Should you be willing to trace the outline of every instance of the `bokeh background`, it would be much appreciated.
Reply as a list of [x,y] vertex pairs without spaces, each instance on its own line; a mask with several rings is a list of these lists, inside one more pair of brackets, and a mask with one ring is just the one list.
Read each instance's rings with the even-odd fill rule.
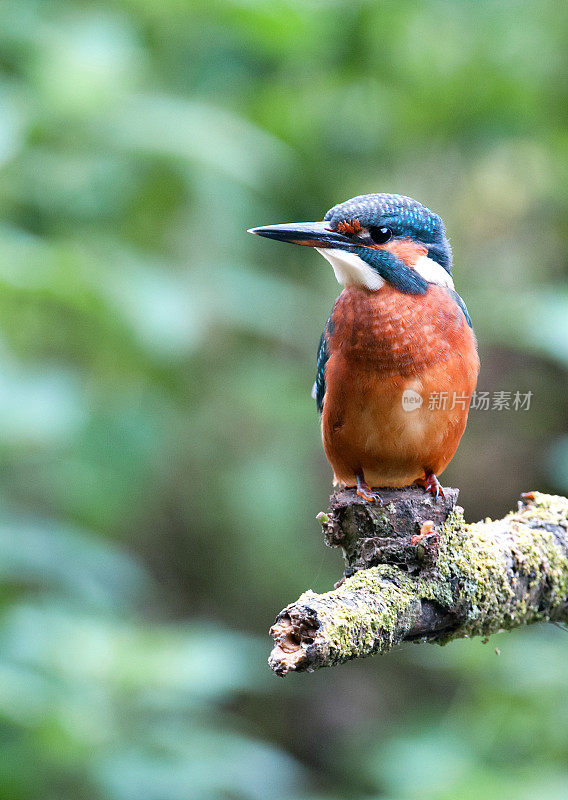
[[265,666],[271,642],[266,634],[276,612],[308,587],[324,592],[341,574],[340,555],[324,548],[314,515],[327,505],[331,474],[323,456],[311,389],[318,338],[338,290],[329,265],[315,253],[246,235],[247,227],[275,222],[320,219],[329,206],[356,194],[384,190],[412,195],[444,216],[454,247],[456,285],[469,305],[480,343],[482,391],[534,392],[529,411],[472,412],[468,432],[444,479],[459,488],[469,519],[507,512],[523,490],[568,491],[567,381],[568,345],[567,235],[568,231],[568,9],[557,2],[362,2],[358,0],[9,0],[0,5],[0,391],[0,799],[5,800],[357,800],[568,799],[567,633],[546,625],[445,647],[412,645],[384,657],[280,681]]

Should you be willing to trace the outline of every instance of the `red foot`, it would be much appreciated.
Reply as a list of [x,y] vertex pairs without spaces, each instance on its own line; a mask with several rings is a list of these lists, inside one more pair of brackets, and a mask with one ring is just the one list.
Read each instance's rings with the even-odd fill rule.
[[444,499],[445,497],[442,487],[438,480],[437,476],[433,473],[429,473],[426,477],[425,484],[425,490],[433,495],[436,500],[440,497]]
[[363,476],[357,475],[357,495],[368,502],[372,503],[376,502],[381,505],[383,503],[382,499],[378,493],[372,491],[372,490],[364,480]]

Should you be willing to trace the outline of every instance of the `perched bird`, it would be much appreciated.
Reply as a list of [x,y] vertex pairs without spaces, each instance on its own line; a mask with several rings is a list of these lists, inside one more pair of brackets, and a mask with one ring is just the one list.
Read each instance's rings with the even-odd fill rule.
[[402,487],[418,483],[437,498],[443,494],[438,478],[454,455],[466,425],[471,397],[476,385],[479,366],[476,342],[467,308],[455,290],[451,275],[452,255],[442,218],[410,197],[390,194],[370,194],[355,197],[331,208],[321,222],[281,224],[250,229],[251,233],[286,242],[314,247],[330,263],[339,282],[345,287],[336,301],[319,343],[314,394],[321,417],[322,436],[325,453],[334,473],[334,485],[356,487],[358,495],[367,500],[381,502],[380,495],[369,487]]

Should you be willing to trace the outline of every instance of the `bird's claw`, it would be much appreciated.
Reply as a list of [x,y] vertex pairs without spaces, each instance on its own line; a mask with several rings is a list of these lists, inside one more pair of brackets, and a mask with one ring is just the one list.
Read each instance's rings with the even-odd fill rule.
[[370,503],[375,502],[382,506],[383,501],[381,497],[378,493],[370,491],[366,491],[358,489],[357,490],[356,494],[363,499]]
[[382,506],[383,503],[382,498],[378,493],[373,491],[363,479],[357,476],[357,487],[356,494],[367,502],[371,503],[375,502]]
[[434,473],[430,473],[425,480],[425,491],[431,493],[435,500],[439,498],[445,499],[445,495],[442,487],[437,477]]

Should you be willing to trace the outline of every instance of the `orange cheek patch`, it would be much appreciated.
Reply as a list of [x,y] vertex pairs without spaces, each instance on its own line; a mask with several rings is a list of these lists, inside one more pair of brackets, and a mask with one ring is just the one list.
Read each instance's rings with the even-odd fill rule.
[[428,251],[425,246],[410,239],[405,239],[401,240],[394,240],[383,245],[375,245],[374,249],[387,250],[391,252],[404,263],[409,267],[413,267],[417,260],[421,257],[427,255]]

